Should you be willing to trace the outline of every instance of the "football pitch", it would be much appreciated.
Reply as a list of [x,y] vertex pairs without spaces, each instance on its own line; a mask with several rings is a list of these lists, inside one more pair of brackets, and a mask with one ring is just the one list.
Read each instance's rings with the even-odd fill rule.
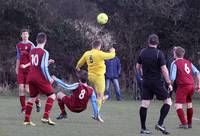
[[[20,113],[19,106],[19,101],[17,97],[10,97],[0,96],[0,136],[140,136],[139,131],[140,128],[138,111],[140,103],[137,101],[132,100],[119,102],[115,101],[108,101],[104,104],[102,116],[105,122],[102,124],[91,119],[91,113],[92,111],[90,105],[89,105],[87,110],[82,113],[77,114],[68,112],[68,118],[63,120],[58,121],[55,119],[59,113],[57,102],[54,105],[53,110],[51,116],[52,120],[56,121],[56,126],[50,126],[46,124],[41,123],[40,119],[41,119],[44,106],[44,99],[42,102],[42,110],[40,113],[36,113],[35,106],[32,112],[32,121],[37,125],[36,127],[26,126],[22,126],[24,115]],[[171,136],[199,136],[200,130],[200,105],[198,100],[194,102],[195,111],[194,113],[193,128],[184,130],[176,128],[178,124],[178,120],[173,105],[168,116],[166,120],[165,125],[170,132],[171,132]],[[157,120],[159,113],[160,107],[162,103],[157,101],[153,101],[148,112],[147,127],[153,131],[153,136],[159,136],[163,135],[159,132],[154,130],[154,126]]]

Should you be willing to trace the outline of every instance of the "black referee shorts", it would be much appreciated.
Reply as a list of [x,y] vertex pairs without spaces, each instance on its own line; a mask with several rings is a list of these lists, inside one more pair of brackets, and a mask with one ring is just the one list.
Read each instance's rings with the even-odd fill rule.
[[158,100],[165,100],[170,97],[169,94],[169,93],[165,86],[164,87],[164,82],[160,80],[145,80],[144,78],[143,83],[142,87],[143,87],[141,95],[142,100],[152,100],[154,98],[154,94]]

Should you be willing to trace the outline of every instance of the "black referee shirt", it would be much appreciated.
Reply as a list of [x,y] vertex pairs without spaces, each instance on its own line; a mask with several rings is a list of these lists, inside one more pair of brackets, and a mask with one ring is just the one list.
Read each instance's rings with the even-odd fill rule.
[[150,80],[160,80],[161,78],[161,66],[166,65],[166,61],[164,55],[162,51],[156,48],[150,47],[142,49],[137,60],[137,64],[138,63],[142,65],[143,75],[143,79]]

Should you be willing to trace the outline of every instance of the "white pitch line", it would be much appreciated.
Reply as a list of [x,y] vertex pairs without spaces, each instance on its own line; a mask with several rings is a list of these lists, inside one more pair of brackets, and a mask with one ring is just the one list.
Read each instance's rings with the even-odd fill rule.
[[200,118],[193,117],[193,120],[198,121],[200,121]]

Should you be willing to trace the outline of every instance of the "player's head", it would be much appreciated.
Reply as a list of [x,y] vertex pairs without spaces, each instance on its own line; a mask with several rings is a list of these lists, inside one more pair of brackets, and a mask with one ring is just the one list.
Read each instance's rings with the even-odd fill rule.
[[151,46],[156,46],[157,47],[159,43],[159,37],[155,34],[151,34],[150,36],[149,34],[148,41],[148,45]]
[[174,53],[175,57],[176,58],[183,58],[185,54],[185,49],[179,46],[177,46],[175,52],[174,51],[175,55]]
[[92,48],[97,49],[99,49],[100,51],[102,44],[99,40],[95,40],[92,44]]
[[87,83],[88,79],[88,75],[87,71],[83,70],[81,70],[75,74],[77,75],[77,76],[80,82],[85,83]]
[[47,40],[47,35],[45,33],[41,32],[42,33],[38,33],[36,40],[37,44],[45,44]]
[[22,29],[20,32],[21,37],[23,41],[28,41],[29,37],[29,30],[27,29]]

